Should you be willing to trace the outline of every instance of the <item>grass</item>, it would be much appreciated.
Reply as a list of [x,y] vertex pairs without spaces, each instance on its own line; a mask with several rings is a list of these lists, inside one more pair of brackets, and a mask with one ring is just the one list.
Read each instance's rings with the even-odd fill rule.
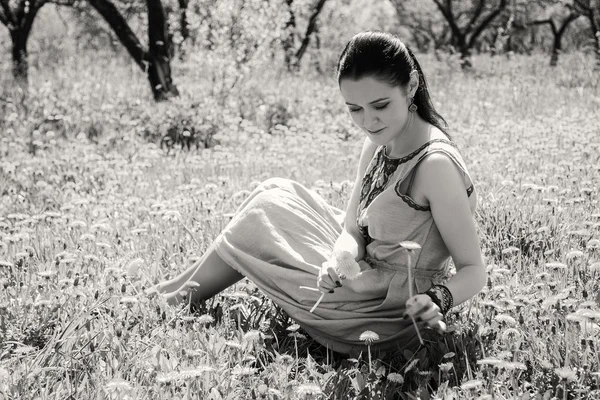
[[[563,57],[561,68],[549,69],[546,57],[475,58],[476,72],[462,73],[453,58],[440,62],[426,55],[422,62],[436,103],[450,125],[478,187],[480,204],[476,217],[488,271],[488,285],[478,296],[448,317],[449,332],[442,337],[424,337],[426,344],[418,353],[349,358],[323,350],[249,282],[245,280],[195,311],[169,307],[160,298],[141,295],[144,289],[179,272],[195,261],[223,228],[239,204],[258,183],[271,176],[290,177],[313,188],[331,204],[343,208],[353,180],[362,137],[351,124],[333,79],[309,75],[295,77],[275,72],[248,73],[232,94],[211,92],[215,76],[190,61],[173,66],[183,96],[167,104],[152,104],[144,76],[118,58],[100,60],[87,56],[69,59],[53,72],[33,69],[30,97],[22,105],[3,74],[0,96],[16,103],[0,105],[0,187],[0,398],[122,398],[238,399],[408,398],[420,391],[441,398],[508,398],[539,395],[548,398],[593,398],[600,393],[599,327],[600,311],[600,209],[598,204],[600,136],[597,126],[600,94],[590,59],[574,53]],[[172,137],[174,143],[191,142],[191,151],[159,143],[167,131],[191,133]]]

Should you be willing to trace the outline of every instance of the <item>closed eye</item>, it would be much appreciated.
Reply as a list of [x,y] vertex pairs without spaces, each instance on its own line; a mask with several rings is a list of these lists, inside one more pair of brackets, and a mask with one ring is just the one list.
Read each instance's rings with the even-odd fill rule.
[[388,105],[390,103],[385,103],[387,104],[376,106],[373,107],[377,110],[381,110],[385,109]]

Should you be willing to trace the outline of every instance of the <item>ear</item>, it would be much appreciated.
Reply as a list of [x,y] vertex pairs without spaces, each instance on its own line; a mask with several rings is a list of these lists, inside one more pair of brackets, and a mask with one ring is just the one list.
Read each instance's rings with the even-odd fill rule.
[[414,97],[419,85],[419,74],[417,70],[413,70],[410,74],[409,77],[409,81],[407,87],[407,97],[412,98]]

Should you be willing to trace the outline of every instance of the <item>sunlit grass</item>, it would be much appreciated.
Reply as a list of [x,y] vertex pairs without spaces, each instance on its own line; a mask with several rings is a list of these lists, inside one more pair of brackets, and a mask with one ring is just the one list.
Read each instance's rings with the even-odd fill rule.
[[[474,73],[461,73],[453,59],[438,63],[432,55],[422,58],[435,103],[448,121],[479,189],[479,209],[476,217],[488,270],[488,284],[480,295],[450,316],[448,331],[435,350],[378,360],[377,354],[348,358],[321,349],[249,282],[241,282],[193,314],[185,308],[171,308],[158,296],[143,296],[144,288],[178,273],[198,259],[252,189],[268,176],[290,177],[313,188],[335,206],[343,208],[351,188],[362,139],[349,120],[332,77],[306,79],[273,73],[249,74],[236,93],[225,98],[210,97],[210,84],[192,64],[174,65],[182,97],[168,104],[153,105],[144,77],[124,61],[110,59],[94,63],[92,57],[75,58],[53,72],[33,72],[29,105],[0,105],[5,116],[0,123],[0,394],[9,398],[174,398],[218,399],[223,398],[367,398],[365,393],[410,391],[435,383],[438,396],[510,398],[528,392],[564,398],[591,398],[600,388],[599,332],[600,218],[599,198],[600,149],[598,77],[591,73],[591,61],[579,55],[564,56],[564,67],[549,69],[546,57],[476,58]],[[167,151],[157,145],[160,137],[182,116],[214,128],[219,146],[207,150]],[[20,99],[4,86],[2,95]]]

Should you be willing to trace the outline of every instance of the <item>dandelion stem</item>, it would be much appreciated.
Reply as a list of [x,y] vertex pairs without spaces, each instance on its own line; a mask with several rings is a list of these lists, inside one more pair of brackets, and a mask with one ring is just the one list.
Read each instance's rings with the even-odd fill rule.
[[[411,258],[411,254],[412,250],[407,250],[408,262],[408,268],[409,294],[409,298],[412,298],[414,294],[413,287],[413,278],[412,273]],[[424,345],[423,339],[422,338],[417,324],[413,316],[411,314],[411,319],[412,321],[418,336],[420,344]]]
[[311,308],[310,313],[314,313],[313,312],[320,303],[322,300],[325,294],[326,293],[321,293],[320,297],[319,298],[313,307]]

